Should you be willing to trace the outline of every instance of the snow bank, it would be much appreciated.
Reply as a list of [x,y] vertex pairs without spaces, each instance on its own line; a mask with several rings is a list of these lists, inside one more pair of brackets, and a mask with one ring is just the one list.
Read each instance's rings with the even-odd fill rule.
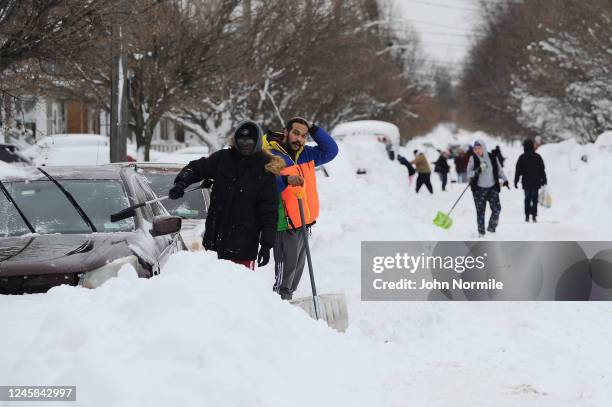
[[52,384],[77,386],[77,405],[98,406],[203,406],[303,406],[378,405],[381,400],[384,371],[377,367],[377,351],[363,341],[331,331],[324,323],[312,320],[300,309],[280,300],[263,274],[250,272],[241,266],[218,261],[212,254],[183,252],[173,255],[158,277],[147,280],[137,279],[128,269],[97,290],[64,286],[55,288],[45,295],[0,296],[0,315],[4,315],[0,345],[5,351],[0,354],[0,384]]
[[594,144],[598,147],[608,148],[612,147],[612,131],[607,131],[599,135],[595,143]]

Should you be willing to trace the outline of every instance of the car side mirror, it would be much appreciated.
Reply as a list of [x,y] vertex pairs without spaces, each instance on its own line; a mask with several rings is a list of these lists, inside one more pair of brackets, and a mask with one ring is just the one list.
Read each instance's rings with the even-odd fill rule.
[[156,237],[179,232],[181,228],[182,224],[182,219],[177,216],[156,216],[153,220],[153,226],[150,230],[151,236]]

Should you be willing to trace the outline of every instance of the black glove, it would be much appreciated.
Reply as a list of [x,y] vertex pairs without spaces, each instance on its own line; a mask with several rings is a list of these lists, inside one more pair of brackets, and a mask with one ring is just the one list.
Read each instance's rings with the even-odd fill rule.
[[185,183],[179,181],[175,183],[173,187],[169,190],[169,195],[168,193],[169,198],[174,200],[180,198],[184,196],[184,192],[187,186]]
[[214,180],[212,179],[204,179],[201,184],[201,188],[206,189],[207,189],[211,188],[214,182]]
[[518,183],[513,184],[515,185],[515,189],[518,189]]
[[313,124],[309,127],[308,131],[312,137],[313,136],[315,135],[319,127],[314,124]]
[[269,263],[270,257],[270,252],[271,248],[267,246],[261,246],[261,247],[258,254],[257,261],[257,267],[262,267]]
[[508,188],[510,190],[509,182],[507,180],[503,182],[502,186],[504,186]]

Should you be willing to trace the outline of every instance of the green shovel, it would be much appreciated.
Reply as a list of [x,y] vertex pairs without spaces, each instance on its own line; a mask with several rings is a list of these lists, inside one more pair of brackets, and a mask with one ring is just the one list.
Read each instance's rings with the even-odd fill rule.
[[443,213],[442,211],[438,211],[433,221],[435,225],[443,229],[448,229],[452,226],[453,222],[452,218],[450,218],[450,214],[470,186],[469,182],[466,187],[456,201],[448,213]]

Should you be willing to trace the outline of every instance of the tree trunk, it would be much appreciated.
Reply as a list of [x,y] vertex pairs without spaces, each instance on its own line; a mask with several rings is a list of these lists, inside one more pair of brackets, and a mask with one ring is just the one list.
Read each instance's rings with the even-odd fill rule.
[[144,142],[144,161],[150,161],[150,151],[153,133],[152,129],[155,127],[147,125],[146,127],[145,125]]

